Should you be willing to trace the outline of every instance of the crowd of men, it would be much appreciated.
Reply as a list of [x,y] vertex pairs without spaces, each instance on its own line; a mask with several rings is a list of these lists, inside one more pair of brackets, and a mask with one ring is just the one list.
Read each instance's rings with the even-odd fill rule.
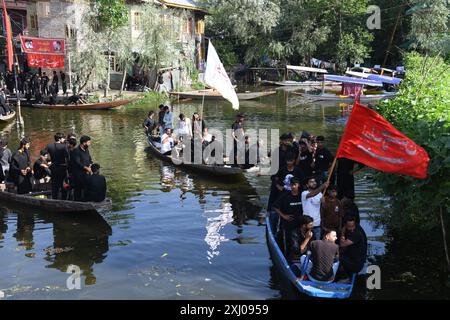
[[[359,211],[354,201],[354,167],[355,163],[347,159],[338,159],[337,164],[337,173],[329,177],[334,157],[326,146],[325,139],[322,135],[315,137],[304,131],[297,141],[293,133],[283,134],[280,138],[280,145],[278,149],[280,166],[277,174],[272,177],[271,192],[267,210],[276,212],[278,216],[278,222],[276,230],[277,241],[292,269],[299,277],[306,274],[309,278],[319,282],[329,282],[351,278],[351,274],[358,273],[363,267],[366,259],[367,249],[367,241],[365,233],[359,224]],[[333,183],[337,179],[337,186]]]
[[93,163],[89,150],[92,139],[88,136],[81,136],[78,146],[75,134],[70,134],[66,137],[63,133],[55,133],[54,141],[41,150],[39,158],[33,163],[29,152],[31,141],[27,138],[21,139],[17,150],[13,153],[8,147],[7,139],[0,139],[0,161],[1,165],[0,176],[0,183],[13,183],[17,189],[17,194],[29,194],[40,185],[51,182],[52,199],[99,202],[105,201],[106,193],[106,178],[100,174],[100,165]]
[[5,74],[1,74],[0,81],[2,89],[3,88],[7,95],[12,95],[18,93],[29,101],[33,100],[37,103],[43,103],[45,99],[48,99],[50,104],[55,104],[61,87],[64,97],[67,93],[68,88],[67,85],[67,78],[65,72],[60,70],[59,75],[55,70],[50,77],[46,72],[38,73],[27,72],[27,73],[20,71],[17,76],[17,87],[16,84],[16,80],[12,72],[7,71]]

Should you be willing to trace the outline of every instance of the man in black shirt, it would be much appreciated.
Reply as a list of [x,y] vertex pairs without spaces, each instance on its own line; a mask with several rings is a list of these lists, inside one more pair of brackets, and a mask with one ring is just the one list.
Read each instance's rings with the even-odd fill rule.
[[351,274],[360,272],[364,265],[366,260],[367,254],[367,238],[364,231],[356,222],[354,217],[347,217],[345,221],[343,232],[343,234],[340,240],[340,246],[342,251],[340,261],[344,271],[346,272],[349,277]]
[[154,115],[154,111],[150,111],[148,114],[148,116],[145,121],[144,120],[143,126],[147,135],[152,135],[154,130],[156,127],[157,126],[156,122],[153,118]]
[[86,194],[85,201],[94,202],[101,202],[105,200],[107,187],[106,184],[106,180],[104,176],[100,175],[100,164],[93,164],[91,167],[92,171],[92,175],[87,178],[86,190]]
[[294,178],[291,181],[291,191],[283,194],[273,203],[273,208],[280,218],[280,231],[279,235],[281,236],[281,247],[286,257],[289,255],[291,243],[292,243],[292,233],[300,225],[300,219],[303,214],[302,201],[301,203],[300,181]]
[[66,95],[67,89],[66,74],[62,71],[60,71],[60,75],[62,86],[63,94]]
[[17,194],[26,194],[32,191],[31,177],[32,175],[31,162],[29,153],[30,141],[28,138],[23,138],[20,142],[19,148],[13,155],[11,159],[10,170],[10,177],[17,187]]
[[70,166],[75,182],[75,188],[74,195],[75,201],[82,201],[84,196],[83,193],[85,192],[88,175],[92,174],[91,166],[92,164],[92,159],[89,152],[89,147],[91,143],[91,138],[87,136],[82,136],[80,139],[80,143],[78,147],[74,149],[71,155],[70,160]]
[[300,169],[304,175],[304,176],[308,177],[312,175],[312,170],[311,166],[313,161],[312,154],[309,149],[308,146],[307,142],[303,140],[302,139],[299,143],[299,150],[298,157],[296,161],[296,164]]
[[60,191],[61,193],[61,198],[66,200],[67,196],[66,191],[63,187],[63,183],[67,176],[67,171],[69,160],[69,155],[65,141],[65,135],[62,133],[56,133],[54,137],[55,142],[47,146],[47,150],[50,156],[52,164],[51,163],[50,169],[52,176],[51,182],[52,182],[52,199],[58,199]]
[[291,242],[291,248],[288,260],[288,262],[297,268],[293,268],[294,273],[298,276],[300,275],[301,266],[300,265],[300,257],[305,254],[306,254],[310,247],[311,242],[315,239],[312,231],[314,226],[313,218],[307,215],[302,215],[300,225],[292,234]]
[[36,180],[46,179],[47,181],[43,182],[48,182],[48,179],[51,177],[51,172],[49,168],[48,157],[48,153],[46,149],[40,151],[40,155],[39,159],[35,161],[33,168],[33,170],[34,176]]
[[295,156],[292,152],[286,155],[286,166],[282,167],[278,172],[275,178],[276,182],[276,186],[279,191],[285,190],[290,191],[290,183],[289,179],[294,178],[298,179],[302,183],[307,178],[299,168],[295,166]]
[[50,80],[46,73],[47,72],[43,72],[42,78],[41,81],[41,87],[42,87],[41,91],[43,95],[49,95],[48,84]]
[[329,169],[334,159],[333,155],[331,153],[325,145],[325,138],[322,136],[318,136],[316,140],[317,144],[317,149],[314,156],[314,160],[312,166],[314,173],[319,184],[323,184],[327,179]]

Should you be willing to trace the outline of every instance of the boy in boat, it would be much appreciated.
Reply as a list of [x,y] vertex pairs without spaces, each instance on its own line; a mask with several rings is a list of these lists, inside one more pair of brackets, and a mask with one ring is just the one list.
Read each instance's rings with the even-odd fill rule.
[[337,230],[339,236],[341,230],[343,215],[343,209],[341,201],[338,198],[338,194],[337,189],[334,185],[328,189],[327,193],[321,200],[320,214],[321,216],[321,225],[322,229],[326,229]]
[[18,194],[26,194],[32,192],[31,176],[32,178],[31,160],[29,155],[30,141],[28,138],[24,138],[20,141],[20,145],[17,151],[13,154],[10,165],[10,174],[12,181],[16,184]]
[[104,176],[100,175],[100,164],[93,164],[91,167],[92,175],[88,177],[86,187],[85,201],[92,202],[103,202],[106,197],[106,193],[107,189],[106,180]]
[[295,229],[297,229],[300,223],[301,216],[303,215],[302,203],[300,189],[300,181],[294,178],[290,180],[291,186],[291,191],[283,194],[274,202],[273,207],[274,211],[279,215],[279,226],[278,239],[281,244],[280,247],[287,258],[291,249],[292,235]]
[[317,240],[312,242],[310,246],[311,256],[303,255],[300,260],[302,271],[307,274],[310,280],[329,283],[333,282],[339,267],[339,246],[335,243],[337,239],[337,234],[335,230],[324,229],[323,234],[323,240]]
[[47,150],[44,149],[40,151],[40,156],[38,160],[36,160],[33,167],[34,177],[38,182],[39,183],[46,183],[50,181],[51,173],[50,168],[51,162],[48,161],[48,156],[49,154]]

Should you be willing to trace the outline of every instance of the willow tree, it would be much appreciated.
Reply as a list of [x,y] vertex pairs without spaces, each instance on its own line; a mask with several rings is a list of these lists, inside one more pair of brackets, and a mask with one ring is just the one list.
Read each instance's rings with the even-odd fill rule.
[[108,66],[107,67],[107,76],[104,82],[104,96],[107,97],[109,91],[111,76],[111,63],[113,47],[113,43],[117,37],[121,36],[120,29],[128,24],[128,10],[124,0],[94,0],[93,11],[96,18],[96,26],[99,34],[104,38],[105,48],[107,55]]
[[146,21],[142,25],[141,31],[137,39],[136,44],[139,53],[138,64],[141,69],[147,72],[151,71],[156,72],[161,68],[173,65],[178,62],[181,49],[179,39],[179,30],[174,30],[174,24],[169,17],[173,16],[169,9],[163,9],[151,4],[145,4],[142,8],[142,21]]

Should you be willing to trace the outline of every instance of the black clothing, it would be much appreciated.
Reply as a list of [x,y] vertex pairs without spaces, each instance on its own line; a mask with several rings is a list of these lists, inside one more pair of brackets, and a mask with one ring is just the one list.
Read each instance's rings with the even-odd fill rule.
[[351,241],[354,243],[350,246],[346,247],[342,254],[342,259],[343,266],[345,271],[349,274],[355,273],[360,271],[364,265],[367,255],[367,239],[364,230],[358,225],[353,233],[346,231],[345,236],[346,239]]
[[321,148],[323,149],[317,149],[315,155],[315,165],[314,169],[315,173],[328,171],[334,159],[334,158],[330,151],[325,147]]
[[288,170],[287,166],[281,168],[278,173],[277,176],[278,180],[278,184],[284,186],[285,184],[284,185],[285,180],[288,175],[292,175],[294,179],[295,178],[298,179],[303,184],[306,178],[308,177],[304,175],[304,174],[299,167],[293,167],[295,168],[291,171]]
[[300,152],[299,162],[298,166],[306,177],[308,177],[312,175],[312,170],[311,166],[312,162],[312,156],[311,152],[307,151],[303,152]]
[[85,201],[96,202],[101,202],[105,200],[107,187],[106,184],[106,180],[104,176],[100,175],[94,175],[96,174],[92,175],[87,178],[86,189]]
[[333,280],[334,275],[332,267],[334,262],[337,261],[339,250],[339,248],[337,244],[324,240],[316,240],[311,243],[311,258],[313,265],[310,274],[313,279],[320,281],[328,281]]
[[18,194],[24,194],[28,193],[32,191],[31,178],[31,171],[26,174],[27,175],[22,175],[21,170],[25,170],[27,168],[31,168],[31,164],[30,157],[28,151],[21,152],[19,149],[13,155],[11,159],[10,170],[10,177],[17,187]]
[[34,164],[33,168],[34,174],[35,179],[38,180],[42,179],[46,177],[51,176],[51,173],[49,169],[41,166],[43,164],[47,165],[47,161],[40,159],[38,159]]
[[161,110],[163,111],[159,111],[158,116],[158,124],[164,128],[164,121],[165,111]]
[[58,199],[59,193],[61,190],[62,199],[66,199],[67,196],[66,191],[63,186],[64,181],[67,177],[67,169],[69,161],[69,154],[66,145],[61,143],[55,143],[47,145],[47,150],[50,155],[52,163],[50,169],[52,176],[51,182],[52,182],[52,199]]
[[299,228],[292,233],[291,242],[290,252],[289,257],[289,261],[290,263],[297,262],[300,260],[300,256],[306,253],[310,248],[311,243],[314,239],[314,237],[311,238],[306,246],[304,251],[300,252],[300,248],[302,243],[305,241],[306,237]]
[[148,134],[152,133],[153,131],[156,127],[156,121],[153,119],[148,118],[144,121],[143,126],[145,128],[146,128]]
[[79,146],[73,150],[71,154],[70,160],[70,164],[71,172],[73,176],[75,184],[75,190],[74,195],[76,201],[81,201],[83,198],[83,193],[86,188],[87,179],[89,175],[85,172],[84,167],[90,166],[93,162],[88,149],[84,150]]
[[300,219],[303,214],[303,211],[301,199],[301,193],[295,196],[290,192],[286,192],[281,195],[273,204],[273,208],[279,209],[283,214],[293,216],[294,218],[291,222],[281,218],[281,226],[287,229],[294,229],[299,226]]
[[354,170],[354,166],[356,163],[360,169],[365,166],[362,164],[346,158],[339,158],[337,162],[338,163],[337,168],[337,176],[338,198],[342,199],[345,194],[354,199],[355,195],[355,191],[354,176],[351,172]]

